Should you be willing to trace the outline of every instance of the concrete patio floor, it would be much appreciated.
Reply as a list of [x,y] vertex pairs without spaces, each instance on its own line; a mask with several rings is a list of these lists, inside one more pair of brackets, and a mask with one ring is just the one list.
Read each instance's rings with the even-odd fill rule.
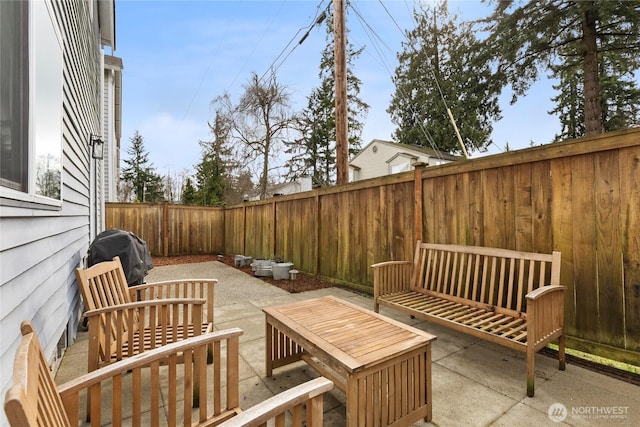
[[[382,314],[437,335],[432,348],[433,419],[431,423],[421,422],[415,426],[536,426],[549,425],[640,426],[640,387],[570,364],[565,371],[559,371],[557,360],[541,355],[536,355],[536,381],[535,398],[526,398],[526,361],[523,354],[383,308]],[[280,392],[317,376],[302,362],[276,369],[272,378],[265,378],[265,322],[262,307],[327,295],[333,295],[369,309],[373,306],[372,299],[343,289],[331,288],[295,294],[289,293],[219,262],[205,262],[152,268],[146,280],[150,282],[181,278],[218,278],[215,299],[215,329],[238,327],[245,331],[240,341],[240,388],[241,408],[246,409]],[[66,352],[56,375],[56,382],[63,383],[86,373],[87,359],[87,333],[81,329],[75,342]],[[345,426],[345,397],[339,390],[335,389],[324,398],[325,426]]]

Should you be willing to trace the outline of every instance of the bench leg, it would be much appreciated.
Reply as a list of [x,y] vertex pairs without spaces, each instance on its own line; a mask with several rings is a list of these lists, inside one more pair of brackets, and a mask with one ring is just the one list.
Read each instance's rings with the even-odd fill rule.
[[534,397],[535,373],[534,365],[535,363],[535,353],[532,349],[528,349],[527,352],[527,397]]
[[563,371],[564,371],[566,367],[565,354],[565,337],[566,336],[562,335],[558,338],[558,347],[559,369]]

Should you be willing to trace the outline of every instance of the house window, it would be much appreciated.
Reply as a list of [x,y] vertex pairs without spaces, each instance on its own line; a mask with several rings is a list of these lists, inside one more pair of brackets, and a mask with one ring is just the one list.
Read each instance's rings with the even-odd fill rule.
[[390,173],[393,174],[407,171],[411,170],[411,166],[409,162],[410,161],[408,161],[400,163],[390,165]]
[[28,72],[28,2],[0,1],[0,73],[1,77],[0,82],[0,184],[5,187],[24,192],[28,189],[27,175],[28,141],[28,101],[29,97]]
[[[63,55],[61,38],[55,24],[49,2],[0,1],[0,36],[1,112],[0,151],[1,156],[0,181],[3,199],[11,199],[58,205],[61,199],[62,153],[62,113]],[[14,193],[9,194],[3,189],[8,189]]]

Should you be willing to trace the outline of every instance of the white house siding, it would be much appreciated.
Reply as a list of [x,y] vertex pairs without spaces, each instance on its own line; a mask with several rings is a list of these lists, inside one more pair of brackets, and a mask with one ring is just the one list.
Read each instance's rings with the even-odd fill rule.
[[[74,269],[80,266],[94,232],[91,228],[92,203],[91,190],[92,166],[96,162],[90,157],[89,135],[101,133],[101,106],[102,58],[96,3],[83,0],[45,0],[63,41],[62,180],[61,206],[45,206],[4,197],[0,201],[0,336],[0,379],[3,397],[8,389],[16,347],[20,338],[19,325],[24,320],[32,320],[46,353],[54,362],[58,343],[66,332],[68,344],[75,337],[81,309],[81,302],[74,276]],[[8,424],[3,410],[0,425]]]

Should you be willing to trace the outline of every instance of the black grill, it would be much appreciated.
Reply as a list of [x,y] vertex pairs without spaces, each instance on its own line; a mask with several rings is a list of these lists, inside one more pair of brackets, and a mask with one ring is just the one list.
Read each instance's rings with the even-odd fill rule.
[[144,279],[148,272],[153,266],[151,256],[146,242],[131,232],[125,230],[115,229],[111,229],[103,232],[98,235],[91,244],[88,251],[88,267],[104,261],[110,261],[116,256],[120,257],[124,272],[129,286],[138,285],[144,283]]

